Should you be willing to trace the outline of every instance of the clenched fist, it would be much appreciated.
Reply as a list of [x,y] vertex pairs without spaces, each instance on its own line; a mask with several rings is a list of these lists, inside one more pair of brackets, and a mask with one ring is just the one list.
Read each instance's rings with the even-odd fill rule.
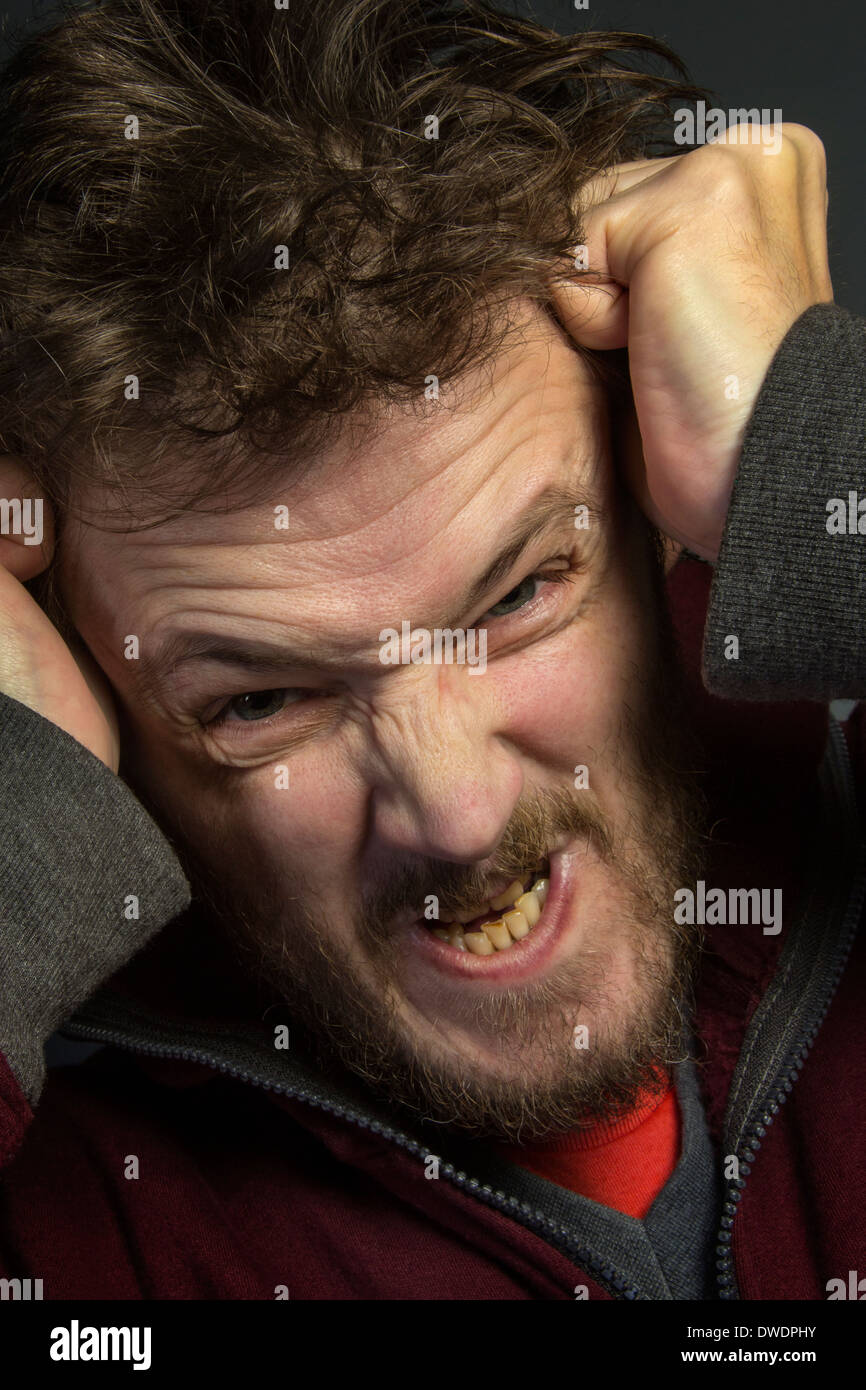
[[707,560],[717,557],[747,422],[775,351],[796,319],[811,305],[832,300],[826,241],[827,194],[824,149],[816,134],[801,125],[784,124],[777,154],[755,138],[760,132],[748,126],[731,127],[725,138],[680,156],[621,164],[583,189],[580,196],[589,278],[579,283],[556,278],[554,308],[574,341],[592,349],[628,348],[631,381],[644,458],[629,461],[630,482],[647,515],[667,535]]

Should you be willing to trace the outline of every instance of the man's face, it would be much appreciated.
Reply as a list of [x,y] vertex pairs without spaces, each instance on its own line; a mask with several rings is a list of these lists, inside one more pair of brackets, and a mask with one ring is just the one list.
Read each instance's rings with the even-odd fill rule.
[[[290,488],[276,476],[268,496],[220,514],[195,514],[129,536],[69,523],[59,571],[69,612],[116,692],[121,712],[126,774],[188,856],[193,880],[312,1035],[385,1094],[439,1120],[500,1137],[529,1137],[618,1112],[676,1051],[680,1013],[696,946],[673,925],[673,892],[689,878],[695,807],[671,730],[673,686],[648,529],[616,484],[605,394],[551,320],[528,310],[526,341],[500,354],[476,399],[419,414],[390,410],[374,437],[334,442]],[[541,918],[528,934],[491,954],[477,954],[432,935],[443,918],[484,906],[514,878],[525,879],[544,862],[551,882]],[[487,664],[383,664],[381,632],[483,628]],[[127,660],[130,634],[138,637],[140,655]]]

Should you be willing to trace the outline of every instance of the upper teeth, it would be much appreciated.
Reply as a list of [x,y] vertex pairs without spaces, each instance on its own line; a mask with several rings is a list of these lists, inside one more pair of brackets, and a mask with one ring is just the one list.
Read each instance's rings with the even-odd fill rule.
[[[514,880],[504,892],[473,913],[454,914],[441,920],[449,924],[433,928],[433,934],[457,949],[485,955],[510,948],[514,941],[523,939],[538,922],[548,892],[549,880],[546,876],[535,877],[531,875],[524,881]],[[507,907],[513,909],[482,924],[477,931],[464,931],[464,925],[489,911],[493,915]]]

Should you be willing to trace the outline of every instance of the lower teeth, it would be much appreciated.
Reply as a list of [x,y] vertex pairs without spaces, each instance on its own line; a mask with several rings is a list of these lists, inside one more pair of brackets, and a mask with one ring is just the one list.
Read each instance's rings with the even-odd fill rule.
[[[510,949],[512,945],[528,936],[540,918],[549,887],[549,878],[545,868],[538,877],[534,875],[520,883],[516,881],[502,897],[494,899],[497,909],[490,908],[490,920],[480,922],[478,926],[456,922],[431,928],[433,935],[456,950],[466,950],[479,955],[491,955],[499,951]],[[507,903],[502,901],[506,896],[512,900]],[[493,915],[497,910],[501,915]]]

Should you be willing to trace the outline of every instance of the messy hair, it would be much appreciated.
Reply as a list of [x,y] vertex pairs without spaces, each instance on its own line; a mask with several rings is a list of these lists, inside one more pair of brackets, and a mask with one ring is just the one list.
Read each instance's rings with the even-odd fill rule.
[[168,512],[190,502],[194,476],[205,495],[282,457],[301,459],[352,409],[422,398],[431,373],[444,383],[494,358],[509,327],[508,306],[520,298],[550,306],[552,268],[580,279],[573,252],[582,239],[580,189],[612,163],[675,150],[663,135],[674,105],[701,97],[671,49],[648,35],[588,31],[565,37],[480,3],[429,3],[423,0],[246,0],[99,0],[76,9],[63,0],[61,21],[22,42],[0,79],[0,449],[20,455],[61,510],[81,483],[154,487]]

